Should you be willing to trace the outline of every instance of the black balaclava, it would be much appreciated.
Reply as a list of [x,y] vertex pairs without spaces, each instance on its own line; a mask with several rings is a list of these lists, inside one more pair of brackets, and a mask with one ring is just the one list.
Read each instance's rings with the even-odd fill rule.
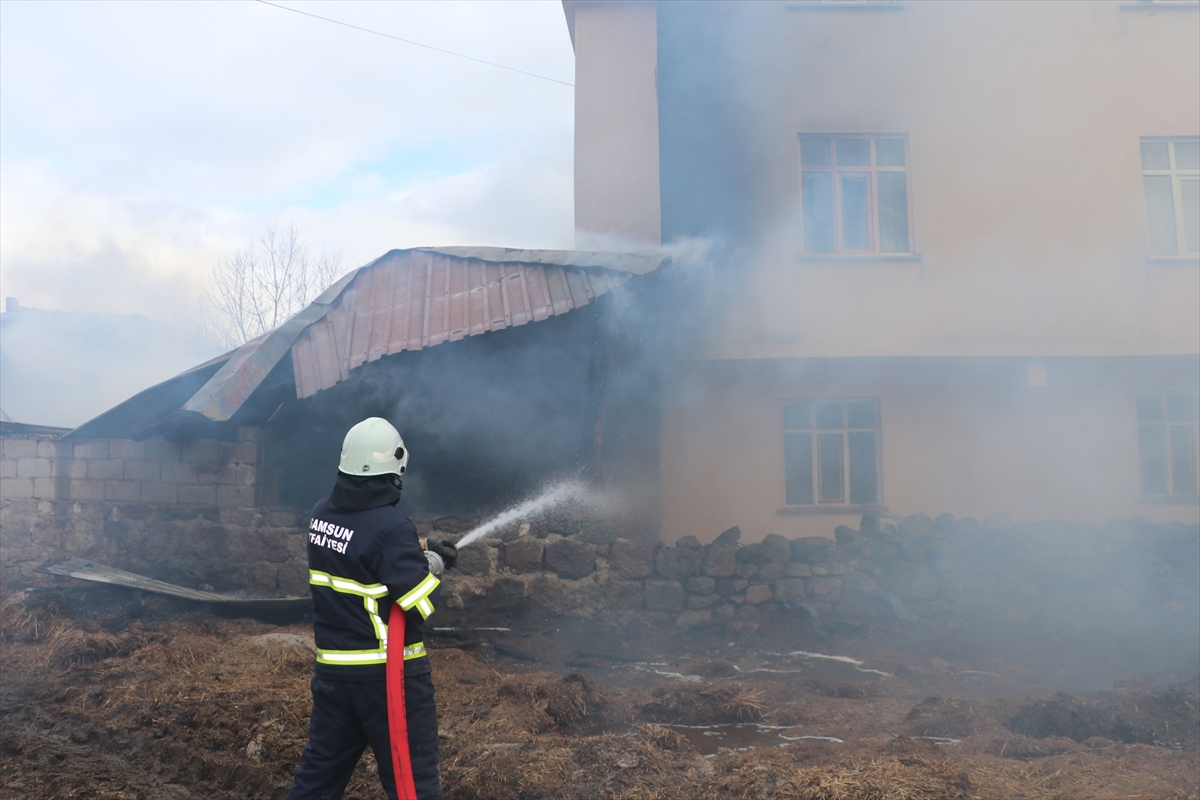
[[339,509],[350,511],[360,511],[395,504],[401,497],[402,482],[399,476],[391,473],[379,475],[357,476],[339,472],[329,500]]

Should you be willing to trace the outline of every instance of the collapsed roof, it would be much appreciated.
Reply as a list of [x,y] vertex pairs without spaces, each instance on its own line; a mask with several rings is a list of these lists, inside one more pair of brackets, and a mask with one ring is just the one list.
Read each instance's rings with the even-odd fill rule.
[[669,260],[663,255],[560,250],[527,250],[487,247],[448,247],[394,250],[344,276],[310,304],[275,329],[223,355],[142,392],[68,433],[67,438],[150,438],[157,435],[197,435],[231,419],[269,385],[276,387],[289,366],[295,398],[305,398],[349,378],[359,367],[387,355],[416,350],[550,318],[585,305],[631,279],[652,272]]

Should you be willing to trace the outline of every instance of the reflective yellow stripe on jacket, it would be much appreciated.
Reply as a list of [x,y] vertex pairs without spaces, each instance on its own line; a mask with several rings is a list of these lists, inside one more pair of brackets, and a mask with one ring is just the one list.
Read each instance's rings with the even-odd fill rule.
[[407,611],[416,608],[422,615],[423,619],[428,619],[435,609],[429,597],[441,581],[434,575],[430,573],[415,587],[397,601],[403,610]]
[[[347,665],[365,665],[386,663],[386,647],[382,649],[341,651],[337,650],[317,650],[317,661],[324,664]],[[405,661],[422,657],[428,654],[422,641],[404,647],[403,653]]]
[[[379,648],[363,650],[318,650],[317,662],[327,664],[356,665],[382,664],[386,662],[388,626],[379,613],[378,600],[388,595],[387,587],[382,584],[364,584],[317,570],[310,570],[310,585],[330,588],[337,592],[362,597],[365,609],[379,643]],[[403,610],[408,611],[415,607],[425,620],[433,613],[434,608],[429,596],[441,581],[430,573],[415,587],[397,601]],[[416,643],[404,647],[404,661],[425,656],[426,651],[423,643]]]

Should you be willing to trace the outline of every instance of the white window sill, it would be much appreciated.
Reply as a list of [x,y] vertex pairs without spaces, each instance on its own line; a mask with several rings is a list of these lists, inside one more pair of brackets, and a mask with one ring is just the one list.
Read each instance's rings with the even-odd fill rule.
[[1145,260],[1150,264],[1196,266],[1200,266],[1200,256],[1196,255],[1164,255],[1160,256],[1150,256]]
[[917,254],[898,254],[801,254],[796,256],[796,261],[804,263],[819,262],[858,262],[862,263],[879,262],[921,262],[921,256]]
[[872,514],[879,516],[888,514],[888,507],[876,504],[845,504],[839,505],[828,504],[824,505],[805,505],[787,506],[777,509],[776,514],[780,516],[801,515]]

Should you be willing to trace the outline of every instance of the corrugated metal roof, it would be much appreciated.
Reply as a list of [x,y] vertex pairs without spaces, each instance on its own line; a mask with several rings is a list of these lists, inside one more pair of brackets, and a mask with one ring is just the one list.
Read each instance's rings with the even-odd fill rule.
[[660,256],[564,251],[541,251],[462,247],[458,248],[423,248],[392,252],[361,269],[330,304],[321,319],[308,325],[295,339],[291,349],[297,396],[303,398],[335,385],[362,364],[397,352],[418,350],[471,336],[546,319],[584,305],[631,278],[654,270],[666,260]]

